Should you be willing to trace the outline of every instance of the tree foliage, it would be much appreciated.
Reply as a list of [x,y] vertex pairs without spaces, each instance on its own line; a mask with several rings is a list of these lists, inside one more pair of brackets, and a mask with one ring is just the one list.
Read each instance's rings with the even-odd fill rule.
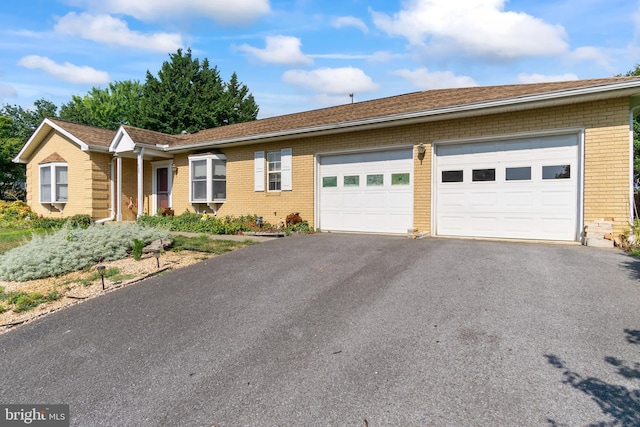
[[108,87],[103,89],[95,87],[82,97],[74,95],[70,101],[60,107],[60,118],[77,123],[85,124],[115,130],[122,124],[137,125],[139,118],[140,104],[144,87],[137,81],[127,80],[123,81],[110,83]]
[[13,163],[12,159],[17,155],[23,144],[23,140],[12,136],[12,120],[4,116],[0,116],[0,200],[15,200],[24,199],[24,186],[21,184],[25,182],[25,169],[24,165]]
[[185,53],[180,49],[174,54],[170,54],[170,61],[164,62],[156,77],[147,71],[141,106],[139,127],[171,134],[175,134],[185,131],[195,131],[229,124],[255,120],[258,112],[258,106],[246,86],[238,82],[235,72],[228,84],[223,81],[216,66],[211,67],[207,58],[202,61],[193,57],[190,48]]
[[[634,119],[634,182],[636,186],[640,186],[640,115],[637,115]],[[625,73],[624,76],[640,76],[640,64],[636,64],[635,67]]]

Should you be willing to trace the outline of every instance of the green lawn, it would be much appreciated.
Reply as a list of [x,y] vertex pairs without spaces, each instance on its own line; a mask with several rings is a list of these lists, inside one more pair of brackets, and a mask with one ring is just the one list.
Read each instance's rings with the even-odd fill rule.
[[182,249],[217,254],[221,254],[256,243],[248,239],[241,241],[237,241],[214,239],[209,238],[207,235],[202,235],[195,237],[188,237],[176,234],[172,234],[171,237],[174,241],[173,250],[180,250]]
[[0,227],[0,254],[1,254],[15,247],[20,246],[29,241],[34,233],[39,234],[44,234],[44,231],[35,231],[32,229],[27,229],[5,228]]

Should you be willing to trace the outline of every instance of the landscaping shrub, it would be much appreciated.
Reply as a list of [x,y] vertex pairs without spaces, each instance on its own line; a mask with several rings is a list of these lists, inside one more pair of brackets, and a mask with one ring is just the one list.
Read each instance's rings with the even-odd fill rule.
[[110,261],[126,257],[131,248],[132,240],[136,238],[147,243],[153,240],[167,237],[169,232],[140,226],[133,224],[91,226],[85,229],[81,228],[74,229],[66,227],[52,234],[44,236],[34,236],[32,240],[26,244],[10,250],[0,256],[0,279],[12,281],[23,281],[55,276],[82,269],[103,261]]
[[237,217],[227,216],[223,218],[219,218],[205,214],[199,214],[186,212],[178,216],[141,216],[137,222],[141,225],[174,231],[192,232],[214,234],[235,234],[245,231],[256,231],[257,215],[249,215]]
[[134,238],[132,241],[132,255],[134,259],[134,260],[138,261],[141,259],[144,247],[144,243],[141,239]]

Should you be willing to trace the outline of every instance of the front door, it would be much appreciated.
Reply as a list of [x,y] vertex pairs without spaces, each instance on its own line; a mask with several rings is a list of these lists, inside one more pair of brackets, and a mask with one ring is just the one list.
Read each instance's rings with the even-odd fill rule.
[[155,171],[155,179],[156,187],[155,191],[156,197],[156,212],[162,208],[169,208],[169,167],[162,167],[157,167]]

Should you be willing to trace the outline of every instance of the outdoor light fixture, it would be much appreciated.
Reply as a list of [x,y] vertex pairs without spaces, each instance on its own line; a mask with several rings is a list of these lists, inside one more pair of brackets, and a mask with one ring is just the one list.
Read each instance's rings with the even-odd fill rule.
[[259,227],[257,228],[261,228],[263,224],[263,218],[262,216],[258,216],[256,220],[256,225]]
[[422,162],[423,158],[424,159],[426,152],[426,148],[424,144],[425,143],[420,143],[417,148],[418,148],[418,159]]
[[106,267],[104,265],[100,265],[96,267],[96,268],[98,272],[101,276],[102,287],[103,291],[105,289],[104,276]]
[[154,251],[153,249],[153,254],[156,259],[157,263],[157,267],[159,270],[160,265],[159,263],[160,251],[159,249],[155,249]]

